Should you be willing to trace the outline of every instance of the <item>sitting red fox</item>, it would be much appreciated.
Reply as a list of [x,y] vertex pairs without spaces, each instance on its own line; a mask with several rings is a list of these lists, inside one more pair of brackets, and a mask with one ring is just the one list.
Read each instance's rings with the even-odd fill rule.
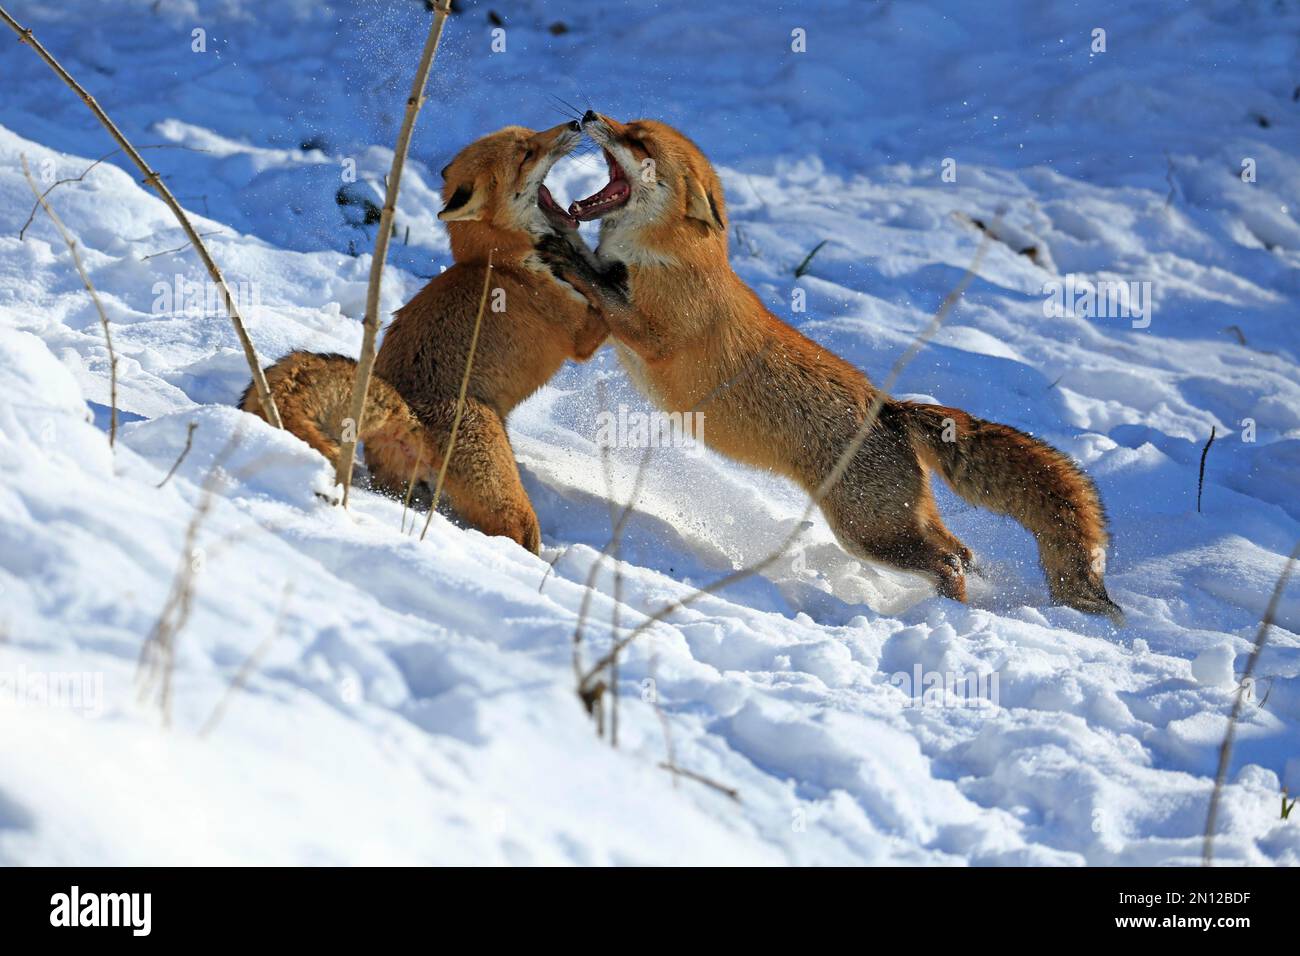
[[[771,314],[729,266],[725,209],[720,179],[699,148],[680,132],[660,122],[642,119],[625,125],[588,110],[582,128],[605,150],[611,181],[593,197],[573,203],[568,211],[581,220],[603,218],[597,259],[570,241],[543,240],[538,249],[559,276],[601,305],[630,376],[666,411],[689,411],[708,396],[706,443],[736,460],[788,476],[811,493],[817,489],[860,428],[877,392],[861,372]],[[1062,453],[1014,428],[976,418],[959,409],[889,400],[844,474],[819,504],[842,546],[853,555],[931,576],[943,596],[966,601],[965,571],[972,554],[942,523],[929,487],[928,472],[937,471],[966,501],[1013,517],[1035,534],[1053,599],[1086,612],[1119,616],[1101,577],[1108,534],[1103,509],[1093,483]],[[630,307],[620,295],[630,289]]]
[[[436,479],[447,444],[484,284],[487,257],[492,253],[489,306],[484,310],[463,417],[445,483],[447,497],[460,516],[486,534],[507,536],[536,554],[541,546],[536,515],[521,482],[504,423],[510,411],[553,376],[566,359],[587,360],[609,335],[604,319],[582,296],[557,281],[533,253],[536,240],[557,230],[576,230],[578,221],[558,207],[542,181],[553,165],[582,139],[577,122],[539,132],[510,126],[468,145],[443,169],[445,205],[438,218],[448,223],[454,264],[428,284],[396,314],[379,350],[358,437],[374,482],[388,492],[401,492],[412,477],[432,483]],[[350,402],[356,362],[344,357],[295,351],[266,370],[285,428],[335,462]],[[261,416],[260,404],[250,385],[239,407]]]

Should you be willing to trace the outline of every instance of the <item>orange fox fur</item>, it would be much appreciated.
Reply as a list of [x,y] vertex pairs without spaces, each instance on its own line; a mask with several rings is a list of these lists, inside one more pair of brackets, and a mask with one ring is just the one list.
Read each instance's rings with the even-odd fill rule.
[[[512,409],[553,376],[566,359],[589,359],[609,334],[603,317],[584,298],[556,280],[533,252],[540,236],[577,225],[553,201],[541,183],[553,164],[582,138],[575,123],[540,132],[510,126],[468,145],[443,169],[445,206],[438,217],[448,224],[454,263],[397,312],[379,350],[358,440],[364,443],[367,464],[376,485],[392,493],[403,490],[420,461],[416,479],[433,483],[446,450],[491,253],[492,273],[463,414],[445,484],[447,498],[462,518],[485,533],[509,537],[535,553],[541,548],[537,517],[520,479],[504,421]],[[266,371],[286,428],[334,461],[351,396],[356,363],[350,359],[294,351]],[[262,414],[251,386],[241,401],[242,409]]]
[[[811,493],[822,483],[860,427],[877,392],[860,371],[771,314],[729,266],[725,205],[720,179],[700,149],[678,131],[658,121],[619,122],[588,111],[583,129],[605,149],[612,177],[630,184],[628,200],[610,210],[595,197],[570,207],[582,218],[603,217],[597,257],[569,243],[541,242],[540,251],[559,276],[602,306],[628,372],[663,409],[686,412],[708,397],[706,443],[734,459],[790,477]],[[930,576],[944,595],[964,602],[970,551],[944,527],[932,496],[927,474],[937,471],[966,501],[1015,518],[1035,535],[1053,599],[1081,610],[1118,617],[1119,610],[1106,593],[1102,571],[1108,538],[1103,509],[1094,485],[1067,456],[1015,428],[978,419],[959,409],[888,400],[846,472],[819,504],[840,543],[853,555]],[[612,279],[626,281],[631,307],[621,305]]]

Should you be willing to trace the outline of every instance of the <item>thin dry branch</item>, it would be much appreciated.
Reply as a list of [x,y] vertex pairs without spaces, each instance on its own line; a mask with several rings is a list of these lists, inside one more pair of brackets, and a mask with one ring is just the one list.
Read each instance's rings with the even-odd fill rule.
[[280,633],[286,616],[293,589],[292,582],[286,582],[278,612],[270,632],[245,660],[231,681],[222,697],[211,713],[199,732],[200,738],[207,738],[216,727],[225,713],[232,699],[245,686]]
[[379,312],[382,278],[392,232],[401,179],[415,125],[416,118],[424,102],[427,81],[447,16],[451,13],[449,0],[433,5],[434,14],[417,69],[396,144],[390,171],[385,180],[385,202],[382,209],[370,271],[363,329],[363,341],[357,367],[350,407],[352,421],[358,425],[353,430],[351,439],[341,443],[336,466],[336,482],[343,485],[342,504],[347,506],[353,469],[356,444],[355,434],[363,415],[375,358],[375,347],[379,326]]
[[720,792],[736,802],[740,802],[740,796],[738,790],[720,783],[696,772],[685,769],[663,761],[659,766],[673,774],[695,781]]
[[[20,241],[24,240],[26,230],[30,227],[41,206],[40,200],[46,198],[56,189],[60,186],[84,181],[85,177],[97,167],[122,151],[119,147],[105,154],[89,164],[78,176],[59,179],[50,185],[38,198],[18,234]],[[210,152],[206,150],[181,144],[152,144],[139,147],[141,151],[153,149],[183,149],[199,152]]]
[[789,534],[775,550],[757,562],[730,573],[678,600],[670,602],[620,639],[580,678],[578,693],[585,706],[590,707],[591,696],[601,684],[600,675],[628,644],[675,611],[688,606],[701,598],[761,572],[781,558],[805,530],[814,511],[847,470],[873,428],[891,389],[905,368],[939,329],[976,274],[985,253],[989,239],[984,233],[971,263],[959,281],[943,300],[929,323],[915,338],[907,350],[896,360],[884,382],[878,389],[857,432],[844,449],[834,466],[811,496],[800,519]]
[[110,448],[114,448],[118,421],[117,402],[117,361],[113,345],[108,317],[98,294],[84,266],[77,248],[77,243],[47,200],[46,194],[40,193],[30,171],[25,153],[20,158],[24,175],[37,201],[38,206],[44,209],[69,249],[77,271],[97,310],[105,339],[110,363]]
[[1213,845],[1222,790],[1225,784],[1235,740],[1236,726],[1243,708],[1246,690],[1250,685],[1258,660],[1267,642],[1268,633],[1272,625],[1286,584],[1295,562],[1300,556],[1300,542],[1296,543],[1277,581],[1254,641],[1254,645],[1238,686],[1225,735],[1220,747],[1215,780],[1208,811],[1203,846],[1203,866],[1211,866],[1213,861]]
[[427,517],[420,536],[420,540],[424,539],[441,498],[447,472],[454,450],[458,432],[463,416],[468,386],[472,372],[476,349],[487,299],[493,266],[492,260],[493,252],[490,250],[485,273],[483,286],[457,402],[451,430],[449,434],[447,446],[439,471]]
[[[142,262],[165,255],[177,253],[183,251],[192,244],[188,241],[180,246],[160,251],[146,255],[141,258]],[[221,234],[223,230],[216,230],[209,232],[200,234],[200,238],[205,238]]]
[[[621,537],[613,534],[613,530],[618,520],[618,510],[615,500],[613,475],[609,445],[602,445],[600,452],[611,526],[611,533],[614,544],[612,555],[614,579],[611,613],[611,644],[616,644],[620,634],[619,610],[622,600]],[[609,671],[611,747],[617,748],[619,723],[619,689],[618,659],[616,655],[610,665]],[[603,410],[606,405],[606,394],[605,383],[602,378],[598,383],[598,404]]]
[[1200,459],[1197,494],[1197,512],[1201,514],[1201,504],[1206,460],[1208,452],[1216,437],[1216,428],[1212,425],[1212,430],[1208,440],[1203,449]]
[[[581,602],[572,640],[575,678],[581,686],[584,674],[581,666],[580,651],[583,638],[583,631],[593,597],[596,579],[603,561],[613,553],[640,497],[655,448],[653,444],[648,444],[643,453],[629,498],[613,527],[609,540],[593,562],[584,584],[584,594]],[[719,385],[690,409],[688,413],[695,414],[701,412],[705,407],[753,370],[767,353],[771,344],[765,344],[737,373]],[[592,703],[584,698],[584,702],[590,711]]]
[[230,292],[223,275],[181,206],[157,172],[151,169],[137,149],[130,143],[97,102],[64,68],[35,37],[31,29],[23,27],[1,6],[0,17],[19,37],[21,42],[31,47],[37,54],[81,99],[111,135],[121,149],[144,174],[144,182],[155,190],[169,208],[194,246],[213,281],[217,286],[243,349],[261,405],[270,423],[276,427],[282,427],[279,414],[254,347],[245,327],[234,296]]
[[[409,509],[420,468],[423,463],[423,448],[417,455],[417,457],[408,481],[408,487],[404,497],[400,528],[401,534],[406,534],[406,517]],[[414,519],[413,518],[412,531],[414,527]]]
[[158,483],[157,488],[161,488],[170,480],[182,463],[190,451],[192,446],[192,437],[194,432],[197,427],[197,422],[192,421],[188,424],[185,444],[178,457],[162,480]]
[[225,463],[241,441],[242,433],[237,431],[214,460],[200,487],[199,499],[186,530],[177,568],[168,595],[158,619],[141,649],[136,675],[141,703],[153,697],[159,707],[164,727],[170,727],[173,683],[177,636],[188,621],[192,607],[195,579],[201,560],[197,547],[198,536],[202,525],[214,506],[218,487],[223,479]]

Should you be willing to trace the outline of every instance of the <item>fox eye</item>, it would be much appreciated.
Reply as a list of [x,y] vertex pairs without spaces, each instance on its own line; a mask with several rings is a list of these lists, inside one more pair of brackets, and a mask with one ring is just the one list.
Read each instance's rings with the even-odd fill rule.
[[534,156],[534,151],[532,148],[528,148],[525,153],[523,159],[526,162]]
[[629,136],[626,141],[627,141],[628,145],[633,147],[648,155],[648,151],[643,140],[637,137]]

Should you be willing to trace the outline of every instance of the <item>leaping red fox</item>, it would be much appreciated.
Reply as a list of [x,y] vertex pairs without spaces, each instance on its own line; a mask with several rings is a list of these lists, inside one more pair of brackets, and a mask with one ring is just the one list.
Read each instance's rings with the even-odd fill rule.
[[[710,395],[705,443],[736,460],[788,476],[811,493],[818,488],[862,425],[877,393],[863,373],[774,316],[728,265],[726,209],[720,179],[699,147],[662,121],[639,120],[624,124],[588,110],[581,125],[604,150],[611,180],[600,192],[569,207],[580,220],[602,218],[597,256],[572,241],[543,240],[538,249],[559,276],[601,306],[630,377],[664,410],[686,412]],[[1093,483],[1065,454],[1014,428],[974,417],[959,409],[885,399],[878,418],[844,474],[819,504],[841,545],[853,555],[932,577],[942,595],[964,602],[971,552],[943,525],[930,489],[928,472],[937,471],[965,501],[1015,518],[1035,535],[1053,599],[1080,610],[1120,619],[1121,611],[1108,595],[1102,578],[1108,537],[1104,511]]]

